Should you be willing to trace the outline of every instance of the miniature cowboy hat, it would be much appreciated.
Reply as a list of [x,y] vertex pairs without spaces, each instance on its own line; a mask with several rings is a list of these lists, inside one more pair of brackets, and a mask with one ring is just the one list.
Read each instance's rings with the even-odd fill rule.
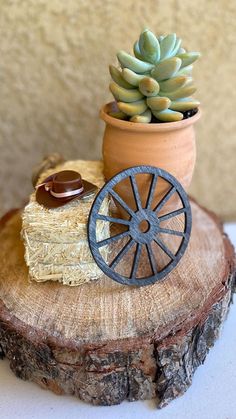
[[56,208],[60,207],[75,199],[81,199],[89,196],[95,193],[97,189],[97,186],[83,179],[79,173],[75,171],[69,170],[64,170],[51,175],[46,178],[43,182],[36,186],[36,199],[39,204],[49,209]]

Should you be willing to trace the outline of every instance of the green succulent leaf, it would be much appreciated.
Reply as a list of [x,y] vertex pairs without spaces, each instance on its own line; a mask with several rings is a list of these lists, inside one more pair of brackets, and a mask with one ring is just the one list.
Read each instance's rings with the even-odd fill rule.
[[176,36],[175,32],[164,37],[160,44],[160,59],[163,60],[170,57],[174,47],[175,47],[176,41]]
[[193,80],[191,79],[193,78],[188,78],[188,76],[182,75],[178,76],[176,76],[167,80],[160,82],[159,81],[161,91],[164,92],[170,92],[175,90],[181,87],[186,84],[186,83],[189,79]]
[[140,91],[144,96],[149,97],[156,96],[158,93],[160,89],[159,83],[154,79],[150,77],[143,77],[139,83],[139,89]]
[[176,55],[178,52],[180,48],[182,40],[180,38],[176,38],[175,46],[174,47],[171,53],[171,55],[172,57]]
[[197,108],[200,104],[200,102],[192,98],[183,98],[175,101],[171,101],[169,108],[175,111],[185,112],[185,111]]
[[196,90],[196,87],[192,85],[188,85],[186,86],[180,87],[180,88],[174,91],[170,92],[164,92],[160,91],[159,94],[161,96],[167,96],[171,101],[182,98],[188,97],[192,95]]
[[187,51],[183,48],[181,46],[177,52],[177,56],[179,54],[185,53]]
[[181,60],[182,61],[181,68],[191,65],[194,62],[200,57],[200,53],[196,52],[185,52],[187,53],[178,54],[178,56]]
[[124,51],[120,51],[117,53],[117,57],[120,63],[123,68],[125,67],[139,74],[142,73],[152,70],[154,67],[154,65],[150,63],[142,61],[137,58],[132,56]]
[[127,89],[133,89],[134,87],[134,86],[130,84],[124,79],[120,70],[114,66],[112,65],[110,65],[109,68],[110,74],[115,83],[116,83],[120,86]]
[[176,73],[176,76],[186,75],[187,76],[191,76],[192,74],[193,67],[194,66],[190,65],[183,68],[179,68],[181,69]]
[[139,115],[135,115],[130,118],[131,123],[132,122],[139,123],[149,123],[151,122],[152,114],[150,110],[148,108],[145,112]]
[[155,64],[160,58],[160,47],[159,42],[155,35],[150,31],[146,29],[146,30],[141,33],[139,40],[139,49],[141,53],[145,60],[153,64]]
[[146,102],[149,108],[153,111],[161,111],[166,109],[169,108],[171,102],[169,98],[156,96],[157,97],[153,97],[147,98]]
[[133,48],[133,50],[135,57],[142,61],[146,61],[145,60],[140,51],[139,46],[139,42],[138,40],[134,43]]
[[130,102],[134,102],[143,98],[143,94],[137,89],[126,89],[120,86],[114,82],[111,82],[110,85],[110,90],[116,100],[129,103]]
[[154,116],[159,120],[165,122],[175,122],[179,121],[183,119],[183,114],[180,112],[173,111],[169,109],[165,109],[167,110],[159,111],[161,112],[153,111]]
[[138,87],[140,82],[144,76],[145,75],[138,74],[127,68],[123,68],[122,73],[123,78],[131,85],[135,87]]
[[147,109],[147,107],[146,100],[141,100],[139,101],[131,103],[119,102],[118,101],[117,105],[120,111],[128,115],[129,116],[133,116],[143,114]]
[[120,111],[118,113],[118,111],[116,112],[110,112],[109,115],[117,119],[123,120],[127,120],[128,118],[128,116],[124,113]]
[[181,59],[176,57],[172,57],[172,58],[167,59],[157,64],[153,70],[151,72],[152,77],[154,77],[158,82],[161,81],[168,79],[172,77],[177,73],[181,66]]

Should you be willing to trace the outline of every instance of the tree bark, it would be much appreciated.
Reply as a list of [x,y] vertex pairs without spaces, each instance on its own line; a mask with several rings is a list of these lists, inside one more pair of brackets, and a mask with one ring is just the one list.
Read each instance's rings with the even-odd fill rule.
[[105,277],[95,283],[86,284],[73,289],[54,283],[35,284],[28,281],[28,275],[24,260],[24,249],[20,237],[21,220],[20,211],[12,212],[2,219],[0,230],[0,257],[1,261],[0,274],[0,358],[6,356],[14,373],[23,380],[30,380],[59,394],[72,394],[87,402],[102,405],[119,404],[123,399],[134,400],[156,398],[158,407],[162,407],[178,396],[184,393],[191,383],[194,372],[199,365],[203,363],[209,349],[217,338],[230,306],[235,285],[235,257],[233,248],[216,216],[192,202],[193,228],[190,243],[185,255],[176,269],[170,273],[166,279],[151,286],[140,288],[120,285]]

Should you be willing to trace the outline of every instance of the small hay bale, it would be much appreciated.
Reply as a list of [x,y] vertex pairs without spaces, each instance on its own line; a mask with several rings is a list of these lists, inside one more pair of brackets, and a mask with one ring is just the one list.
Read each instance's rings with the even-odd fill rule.
[[[58,281],[66,285],[75,286],[80,285],[91,280],[95,280],[102,276],[102,272],[94,261],[89,248],[87,237],[87,225],[89,212],[95,196],[89,197],[82,200],[74,200],[59,208],[53,209],[47,209],[37,203],[35,197],[35,191],[30,195],[30,201],[23,211],[22,218],[22,236],[25,247],[25,259],[26,263],[29,268],[29,278],[38,282],[44,282],[49,280]],[[76,160],[78,161],[69,161],[59,165],[55,169],[50,169],[41,174],[38,180],[38,183],[42,182],[45,178],[54,173],[61,170],[74,170],[80,172],[83,178],[97,185],[99,189],[103,186],[104,182],[102,162],[88,161]],[[102,221],[97,223],[97,236],[99,240],[109,237],[109,224]],[[102,204],[101,213],[107,216],[109,209],[109,203],[107,198]],[[108,250],[105,246],[101,251],[103,258],[107,258]]]

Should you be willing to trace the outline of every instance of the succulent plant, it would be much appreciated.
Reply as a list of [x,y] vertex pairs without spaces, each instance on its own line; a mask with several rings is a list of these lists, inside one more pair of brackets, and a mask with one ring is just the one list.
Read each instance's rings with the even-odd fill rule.
[[181,39],[177,38],[175,33],[164,36],[156,37],[154,33],[146,28],[141,34],[138,41],[136,41],[133,48],[134,56],[131,55],[122,50],[117,53],[117,57],[120,64],[120,70],[111,64],[109,68],[111,76],[114,81],[110,83],[110,90],[116,100],[119,111],[110,113],[113,117],[121,119],[128,119],[132,122],[141,123],[149,123],[152,119],[152,114],[157,120],[165,122],[178,121],[184,119],[184,112],[197,108],[199,106],[199,102],[190,96],[196,91],[192,77],[192,64],[197,60],[200,55],[198,52],[187,52],[181,46]]

